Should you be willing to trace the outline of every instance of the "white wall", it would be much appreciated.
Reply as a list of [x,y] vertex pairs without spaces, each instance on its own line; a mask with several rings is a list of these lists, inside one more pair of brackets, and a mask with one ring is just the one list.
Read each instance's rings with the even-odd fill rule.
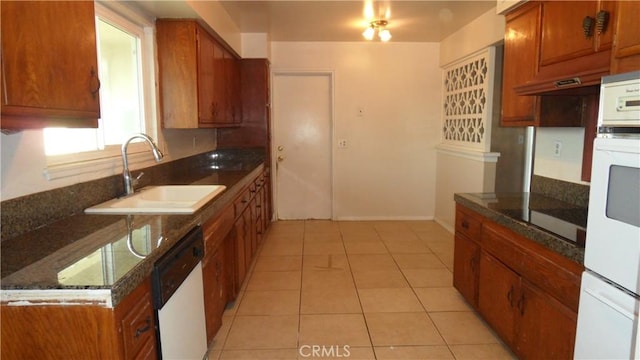
[[233,21],[219,1],[184,0],[197,14],[208,25],[235,51],[239,54],[242,54],[241,34],[239,28]]
[[441,41],[440,60],[440,65],[443,67],[466,56],[503,40],[505,28],[505,20],[503,15],[496,14],[496,9],[494,7],[468,24],[463,28]]
[[448,151],[446,148],[442,147],[438,152],[437,157],[437,178],[436,207],[436,221],[453,233],[454,232],[455,222],[455,203],[453,197],[454,193],[471,193],[494,192],[495,187],[496,165],[495,158],[490,161],[480,153],[469,152],[465,154]]
[[265,58],[270,59],[271,55],[270,52],[271,48],[270,43],[270,38],[269,34],[265,33],[241,33],[242,45],[242,52],[241,54],[242,58]]
[[[433,219],[435,202],[435,146],[439,141],[441,105],[441,72],[438,65],[439,44],[435,43],[317,43],[273,42],[271,51],[273,71],[298,70],[331,70],[335,73],[334,139],[347,139],[349,146],[345,149],[334,148],[333,172],[336,219]],[[357,117],[358,108],[364,109],[364,116]]]
[[[581,176],[584,136],[584,128],[550,128],[538,127],[536,130],[533,174],[574,183],[585,184],[590,184],[581,180]],[[561,142],[561,149],[560,156],[554,155],[555,141]]]

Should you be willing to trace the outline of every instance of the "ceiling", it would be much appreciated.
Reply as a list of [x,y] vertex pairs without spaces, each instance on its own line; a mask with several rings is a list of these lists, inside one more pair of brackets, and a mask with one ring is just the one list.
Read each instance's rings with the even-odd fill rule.
[[[448,0],[443,1],[423,0],[414,0],[410,1],[392,0],[372,2],[368,0],[318,0],[312,1],[302,0],[268,1],[223,0],[218,1],[243,33],[269,33],[272,41],[363,41],[362,32],[371,20],[383,18],[389,21],[387,28],[392,32],[392,42],[438,42],[445,38],[479,16],[496,6],[496,0]],[[176,17],[181,15],[167,6],[171,1],[140,1],[141,6],[159,17]],[[368,3],[369,15],[365,15],[365,2]]]

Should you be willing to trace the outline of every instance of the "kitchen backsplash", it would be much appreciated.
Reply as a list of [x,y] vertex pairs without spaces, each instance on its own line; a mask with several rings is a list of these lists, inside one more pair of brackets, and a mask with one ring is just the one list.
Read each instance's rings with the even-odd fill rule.
[[579,184],[545,177],[533,174],[531,182],[531,192],[540,194],[579,206],[587,208],[589,201],[589,185]]
[[[86,208],[119,196],[123,194],[122,175],[115,175],[104,178],[47,191],[28,195],[0,202],[1,242],[54,222],[60,219],[80,213]],[[228,171],[243,170],[243,166],[250,166],[265,161],[265,152],[263,148],[254,149],[224,149],[195,155],[146,168],[132,171],[134,175],[144,172],[141,182],[137,187],[141,187],[153,184],[170,184],[198,171],[224,170]]]

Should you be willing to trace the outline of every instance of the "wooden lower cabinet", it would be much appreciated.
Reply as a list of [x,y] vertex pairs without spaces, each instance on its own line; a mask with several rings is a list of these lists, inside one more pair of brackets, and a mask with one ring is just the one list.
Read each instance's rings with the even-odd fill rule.
[[227,206],[213,219],[204,225],[205,247],[205,257],[203,261],[203,275],[207,332],[207,337],[209,344],[213,339],[221,325],[222,315],[227,303],[235,300],[247,276],[250,267],[254,259],[259,245],[257,241],[259,229],[266,230],[267,223],[264,229],[256,223],[260,219],[255,215],[260,208],[268,207],[265,197],[257,196],[257,185],[264,177],[264,171],[238,194],[234,200]]
[[[574,347],[581,274],[584,268],[578,264],[477,214],[458,205],[454,254],[454,285],[467,301],[476,308],[478,312],[520,359],[572,359]],[[469,221],[458,221],[461,216],[480,219],[481,229],[479,238],[471,240],[462,233],[474,233],[460,225]]]
[[233,259],[234,267],[232,294],[231,298],[235,298],[239,292],[254,259],[258,249],[261,244],[263,236],[269,224],[265,219],[263,211],[270,206],[268,197],[263,195],[264,182],[267,176],[265,171],[257,176],[251,184],[239,194],[234,202],[235,220],[233,228],[233,235],[231,241],[233,245],[230,248],[229,257]]
[[482,252],[480,259],[479,294],[479,312],[498,334],[513,350],[521,359],[571,359],[573,355],[577,314],[537,287],[524,279],[501,262],[486,252]]
[[577,314],[537,287],[524,280],[522,280],[521,295],[518,311],[519,318],[515,348],[517,354],[521,354],[521,358],[538,359],[572,359],[574,347],[577,319]]
[[468,302],[476,309],[478,305],[478,276],[480,249],[478,244],[462,235],[456,234],[454,246],[454,269],[453,282],[454,286]]
[[50,305],[14,306],[2,305],[1,338],[2,359],[157,359],[155,324],[155,313],[153,309],[150,278],[146,280],[114,308],[108,308],[92,305]]
[[518,291],[520,284],[520,277],[495,258],[483,251],[480,256],[480,267],[478,287],[480,289],[478,297],[478,310],[485,319],[505,342],[509,345],[514,344],[516,316],[515,308],[517,303]]
[[207,343],[211,342],[222,325],[222,317],[227,300],[227,290],[226,281],[224,273],[225,264],[224,259],[224,250],[223,246],[219,246],[214,253],[206,257],[203,263],[203,290],[205,298],[205,311],[206,323]]

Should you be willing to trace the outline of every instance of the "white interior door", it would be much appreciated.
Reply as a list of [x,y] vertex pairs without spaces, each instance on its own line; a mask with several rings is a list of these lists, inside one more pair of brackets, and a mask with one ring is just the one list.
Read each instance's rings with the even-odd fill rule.
[[273,125],[274,137],[272,154],[274,154],[276,167],[276,211],[278,219],[288,220],[295,219],[332,219],[331,151],[332,147],[332,73],[275,73],[273,83]]

